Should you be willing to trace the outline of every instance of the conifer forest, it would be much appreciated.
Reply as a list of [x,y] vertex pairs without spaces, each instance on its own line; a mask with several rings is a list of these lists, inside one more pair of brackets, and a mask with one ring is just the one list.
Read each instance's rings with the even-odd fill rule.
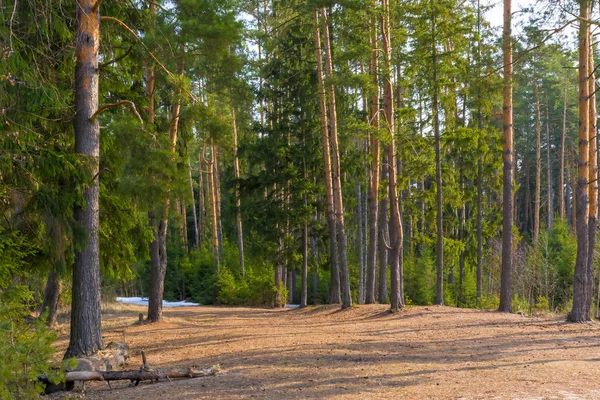
[[[162,384],[192,388],[192,381],[212,382],[231,391],[202,392],[209,387],[180,398],[250,398],[250,388],[228,380],[251,362],[227,357],[224,345],[214,349],[214,360],[188,349],[186,355],[160,359],[161,348],[179,338],[143,337],[144,333],[173,335],[193,322],[198,346],[219,339],[217,333],[203,333],[209,323],[231,332],[258,332],[273,348],[295,325],[309,336],[349,334],[346,330],[411,332],[412,317],[439,313],[437,339],[416,345],[399,358],[439,351],[445,333],[465,336],[461,340],[503,341],[505,350],[529,334],[495,329],[555,329],[558,347],[577,359],[569,345],[577,338],[597,357],[600,315],[599,149],[597,144],[600,5],[593,0],[0,0],[0,399],[34,398],[63,381],[64,389],[72,389],[73,381],[126,379],[137,383],[144,380],[203,377],[121,389],[90,383],[89,398],[162,398],[152,390]],[[373,379],[345,391],[320,391],[325,384],[317,375],[298,385],[304,394],[292,395],[273,382],[285,382],[287,363],[258,386],[260,398],[515,398],[529,394],[546,398],[541,388],[504,392],[486,384],[462,392],[444,384],[426,390],[405,382],[377,395]],[[114,338],[128,342],[133,360],[103,371],[80,369],[82,361],[99,359]],[[179,375],[150,367],[206,366],[223,362],[222,371],[193,369]],[[316,365],[297,355],[288,361],[305,372]],[[561,369],[567,374],[600,369],[575,363]],[[381,359],[358,358],[374,371],[386,368]],[[392,349],[406,338],[403,333],[393,339],[377,339]],[[580,398],[600,398],[600,391],[574,392]],[[456,335],[450,359],[462,348]],[[322,352],[338,350],[342,344],[329,343]],[[540,382],[554,380],[540,368]],[[339,385],[343,375],[332,377],[328,385]],[[483,382],[498,378],[487,369]]]

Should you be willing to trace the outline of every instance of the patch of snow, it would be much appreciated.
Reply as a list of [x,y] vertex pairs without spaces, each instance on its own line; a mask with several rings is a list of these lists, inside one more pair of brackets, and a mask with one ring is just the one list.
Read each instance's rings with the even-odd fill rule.
[[286,304],[286,308],[295,309],[300,307],[300,305],[298,304]]
[[[148,298],[138,297],[117,297],[115,301],[127,304],[131,304],[144,306],[148,306]],[[163,299],[163,307],[171,307],[194,306],[199,306],[199,303],[194,303],[185,301],[175,302],[170,302]]]

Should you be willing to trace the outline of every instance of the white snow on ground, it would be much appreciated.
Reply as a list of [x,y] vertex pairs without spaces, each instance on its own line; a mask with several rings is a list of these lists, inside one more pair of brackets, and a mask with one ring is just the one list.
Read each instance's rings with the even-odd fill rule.
[[[132,304],[144,306],[148,306],[148,298],[138,297],[118,297],[115,299],[119,302],[126,304]],[[170,302],[163,299],[163,307],[170,307],[193,306],[199,306],[199,303],[195,303],[183,301],[177,302]]]
[[[148,298],[140,297],[117,297],[115,301],[127,304],[131,304],[144,306],[148,306]],[[185,301],[175,302],[170,302],[163,299],[163,307],[171,307],[194,306],[199,306],[199,303],[194,303]],[[299,308],[299,304],[286,304],[286,308],[293,309]]]

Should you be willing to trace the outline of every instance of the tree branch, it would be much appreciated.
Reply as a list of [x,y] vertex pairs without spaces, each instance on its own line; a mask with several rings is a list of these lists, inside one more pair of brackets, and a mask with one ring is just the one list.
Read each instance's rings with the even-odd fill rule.
[[115,108],[123,106],[128,106],[137,117],[142,124],[143,120],[138,112],[134,103],[128,100],[123,100],[116,103],[107,104],[101,107],[90,117],[89,121],[92,122],[103,112],[109,109]]

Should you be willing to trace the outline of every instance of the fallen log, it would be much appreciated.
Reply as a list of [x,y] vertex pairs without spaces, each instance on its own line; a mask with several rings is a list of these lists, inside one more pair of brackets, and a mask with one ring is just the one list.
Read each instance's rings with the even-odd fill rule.
[[217,374],[220,370],[218,366],[214,366],[209,368],[200,370],[193,369],[165,370],[135,370],[113,371],[79,371],[67,372],[65,375],[65,382],[88,381],[111,381],[120,380],[143,381],[149,380],[156,381],[163,379],[191,378],[200,377],[213,376]]
[[110,381],[129,380],[133,384],[138,385],[140,381],[149,381],[156,382],[160,380],[165,380],[202,377],[213,376],[220,372],[220,367],[217,365],[204,369],[187,368],[181,369],[152,369],[149,367],[144,353],[142,351],[143,364],[141,368],[136,370],[110,371],[70,371],[65,373],[64,381],[58,384],[51,382],[46,375],[39,376],[38,380],[46,384],[46,393],[50,393],[70,388],[72,388],[74,382],[105,381],[110,385]]

